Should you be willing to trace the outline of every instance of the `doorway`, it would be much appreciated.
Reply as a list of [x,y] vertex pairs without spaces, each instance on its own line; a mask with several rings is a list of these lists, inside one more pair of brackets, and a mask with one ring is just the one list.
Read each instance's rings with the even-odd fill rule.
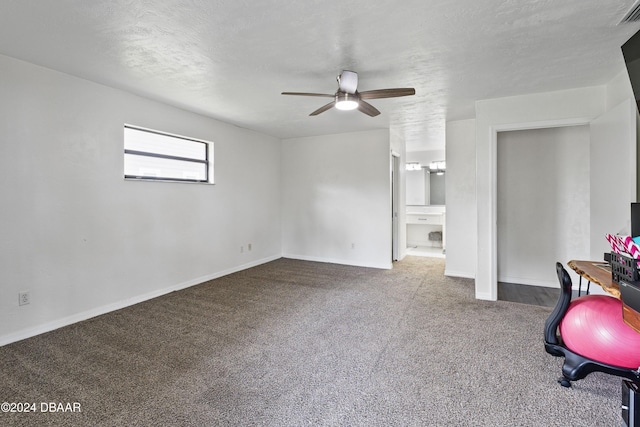
[[589,259],[590,232],[590,131],[588,125],[498,132],[497,138],[497,267],[498,283],[505,286],[522,285],[516,288],[524,292],[533,292],[537,287],[558,288],[558,283],[554,266],[557,261],[565,262],[571,259]]

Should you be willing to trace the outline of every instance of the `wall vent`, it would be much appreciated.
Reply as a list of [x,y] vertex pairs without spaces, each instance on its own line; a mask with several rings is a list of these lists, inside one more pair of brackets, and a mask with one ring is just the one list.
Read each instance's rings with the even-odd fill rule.
[[621,23],[639,22],[640,20],[640,0],[635,2],[635,3],[631,8],[624,16],[620,22]]

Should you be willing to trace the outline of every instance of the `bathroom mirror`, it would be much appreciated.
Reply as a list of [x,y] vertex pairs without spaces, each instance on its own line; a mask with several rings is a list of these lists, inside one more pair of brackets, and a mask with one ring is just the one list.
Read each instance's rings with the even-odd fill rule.
[[406,205],[418,206],[433,205],[445,205],[445,175],[444,171],[436,173],[431,173],[428,167],[421,167],[420,169],[414,170],[406,170]]

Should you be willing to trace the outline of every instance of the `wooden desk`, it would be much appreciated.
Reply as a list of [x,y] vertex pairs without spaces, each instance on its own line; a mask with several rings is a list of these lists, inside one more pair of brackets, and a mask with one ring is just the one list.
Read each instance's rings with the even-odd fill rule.
[[608,293],[619,299],[620,295],[619,285],[612,281],[612,274],[610,268],[606,262],[572,260],[568,262],[568,266],[572,269],[579,275],[589,281],[597,284],[603,288]]
[[[612,280],[611,270],[605,262],[601,261],[588,261],[572,260],[568,262],[568,266],[581,276],[588,280],[601,286],[606,292],[619,299],[620,295],[619,285]],[[623,319],[626,324],[636,331],[640,333],[640,313],[630,308],[623,303]]]

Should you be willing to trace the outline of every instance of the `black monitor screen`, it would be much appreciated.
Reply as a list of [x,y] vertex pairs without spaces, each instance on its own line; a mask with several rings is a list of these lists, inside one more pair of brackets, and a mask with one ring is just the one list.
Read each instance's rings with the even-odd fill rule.
[[638,32],[629,39],[622,47],[622,51],[633,90],[636,101],[636,104],[640,111],[640,32]]
[[640,236],[640,203],[634,202],[636,203],[631,203],[631,236],[634,237]]

